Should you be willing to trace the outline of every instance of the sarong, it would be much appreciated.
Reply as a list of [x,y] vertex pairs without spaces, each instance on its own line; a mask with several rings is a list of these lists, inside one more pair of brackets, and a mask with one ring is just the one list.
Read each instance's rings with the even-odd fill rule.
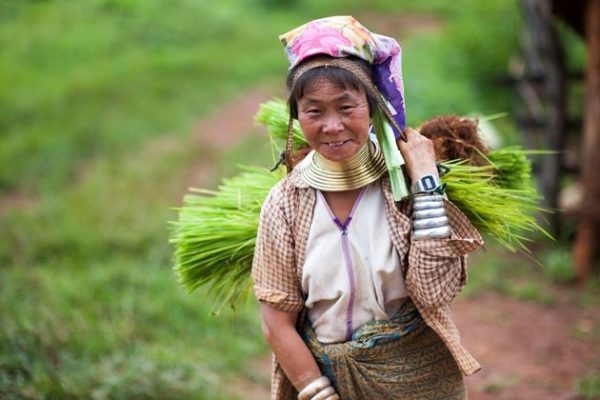
[[302,333],[302,337],[315,358],[323,374],[329,377],[342,400],[379,400],[384,399],[413,400],[433,399],[438,400],[466,400],[467,396],[462,376],[456,363],[449,350],[436,333],[426,325],[412,301],[407,300],[401,307],[397,314],[389,321],[371,321],[354,331],[351,340],[343,343],[327,344],[319,342],[313,328],[307,318]]

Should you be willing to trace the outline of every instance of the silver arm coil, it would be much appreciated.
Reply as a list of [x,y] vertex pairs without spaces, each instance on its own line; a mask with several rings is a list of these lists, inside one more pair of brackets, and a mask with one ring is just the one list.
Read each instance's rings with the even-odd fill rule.
[[416,240],[445,238],[450,237],[451,231],[446,214],[444,206],[444,198],[440,195],[435,194],[433,195],[418,195],[413,197],[412,239]]

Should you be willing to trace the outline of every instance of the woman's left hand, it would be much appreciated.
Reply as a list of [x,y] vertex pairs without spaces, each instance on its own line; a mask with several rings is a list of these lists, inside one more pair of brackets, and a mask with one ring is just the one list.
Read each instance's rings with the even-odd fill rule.
[[429,174],[439,178],[436,165],[434,146],[432,141],[421,134],[416,130],[412,128],[408,128],[404,131],[407,141],[401,139],[397,140],[398,147],[405,161],[408,174],[409,174],[412,183],[424,176]]

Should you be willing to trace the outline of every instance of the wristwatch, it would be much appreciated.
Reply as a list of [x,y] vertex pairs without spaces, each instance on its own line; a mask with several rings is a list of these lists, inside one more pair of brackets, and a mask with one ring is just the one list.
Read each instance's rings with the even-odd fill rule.
[[439,194],[443,194],[445,187],[436,176],[429,174],[423,176],[411,185],[411,194],[426,193],[443,192]]

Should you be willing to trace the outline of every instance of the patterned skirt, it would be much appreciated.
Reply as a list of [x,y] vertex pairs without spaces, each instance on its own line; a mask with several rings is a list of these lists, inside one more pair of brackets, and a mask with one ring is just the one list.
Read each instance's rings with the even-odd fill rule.
[[316,360],[323,374],[331,380],[342,400],[367,400],[394,399],[403,400],[424,399],[465,400],[467,396],[462,376],[451,353],[435,332],[426,325],[412,302],[407,300],[391,321],[372,321],[362,326],[354,332],[351,340],[343,343],[325,344],[318,341],[314,330],[307,318],[302,333],[303,338]]

